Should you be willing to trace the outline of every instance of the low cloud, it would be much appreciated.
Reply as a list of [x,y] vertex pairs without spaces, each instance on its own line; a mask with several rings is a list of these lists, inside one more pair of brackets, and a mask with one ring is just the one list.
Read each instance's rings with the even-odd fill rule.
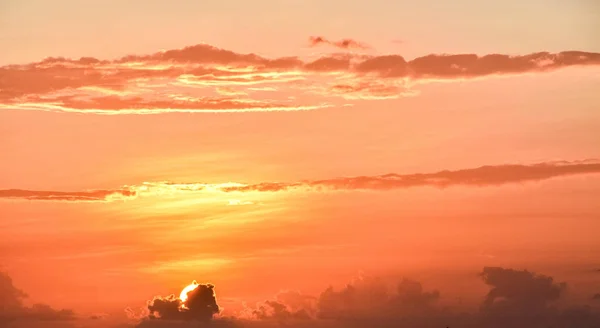
[[236,316],[243,319],[270,320],[281,322],[285,322],[291,320],[302,320],[315,319],[317,314],[317,298],[309,295],[305,295],[297,291],[283,291],[276,296],[274,300],[268,300],[258,303],[255,308],[247,307]]
[[149,313],[147,317],[150,320],[174,320],[193,321],[206,322],[211,320],[215,314],[219,314],[219,307],[216,302],[216,297],[214,291],[214,286],[210,284],[197,284],[194,282],[195,288],[178,297],[171,295],[164,297],[159,296],[148,302],[147,308]]
[[522,271],[497,267],[486,267],[481,274],[483,281],[491,288],[481,306],[482,316],[487,326],[492,326],[499,322],[509,322],[513,325],[518,324],[540,324],[541,319],[548,324],[559,315],[558,309],[549,306],[563,295],[567,285],[563,282],[559,283],[554,281],[552,277],[533,273],[526,270]]
[[[590,306],[566,306],[562,308],[553,305],[563,297],[566,283],[556,282],[552,277],[527,271],[495,267],[485,267],[480,274],[481,280],[490,287],[479,308],[470,313],[457,311],[439,304],[443,294],[437,290],[425,288],[419,281],[404,279],[393,287],[379,279],[371,277],[362,277],[351,282],[341,289],[327,288],[317,298],[297,292],[284,292],[251,308],[246,308],[237,314],[229,316],[214,316],[209,320],[199,321],[189,317],[183,317],[159,320],[144,316],[137,327],[193,327],[205,326],[226,327],[250,327],[263,328],[280,326],[303,328],[394,327],[398,328],[441,327],[479,327],[554,328],[597,327],[600,323],[600,313],[594,312]],[[171,297],[167,302],[170,311],[176,311],[175,297]]]
[[0,327],[30,327],[34,325],[40,325],[40,322],[67,322],[76,319],[74,311],[65,309],[61,310],[57,310],[45,304],[35,304],[30,307],[24,305],[23,301],[27,298],[27,294],[14,286],[11,278],[6,273],[0,272]]
[[[526,165],[515,164],[511,165],[491,165],[474,168],[451,171],[447,170],[431,173],[398,174],[394,173],[376,176],[343,177],[319,180],[306,180],[294,182],[264,182],[252,184],[234,183],[212,184],[198,183],[147,182],[140,185],[125,186],[114,190],[102,190],[73,192],[57,191],[38,191],[14,189],[0,190],[0,198],[15,199],[57,201],[105,201],[124,200],[145,196],[172,195],[178,193],[190,193],[205,192],[220,193],[269,192],[282,192],[294,190],[315,191],[384,191],[420,187],[427,187],[446,188],[458,186],[484,187],[538,181],[561,177],[600,173],[600,164],[595,160],[571,161],[549,162]],[[232,200],[227,205],[246,205],[252,202]]]
[[318,305],[318,317],[322,319],[331,319],[345,321],[359,320],[363,321],[368,320],[386,321],[409,316],[428,316],[432,315],[437,301],[441,294],[436,290],[425,292],[420,282],[404,279],[391,291],[381,280],[370,278],[362,278],[337,291],[330,287],[320,294]]

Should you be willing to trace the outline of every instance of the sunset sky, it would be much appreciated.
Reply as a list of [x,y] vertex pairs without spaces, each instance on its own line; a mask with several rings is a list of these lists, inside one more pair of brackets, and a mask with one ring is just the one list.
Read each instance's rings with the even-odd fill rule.
[[[421,282],[426,290],[440,289],[442,304],[477,308],[489,289],[476,275],[486,266],[539,272],[569,283],[568,302],[588,302],[600,289],[600,6],[596,0],[419,1],[263,0],[166,1],[132,0],[2,0],[0,6],[0,267],[26,295],[23,307],[39,302],[57,309],[71,309],[80,317],[99,315],[115,322],[128,321],[124,308],[141,309],[155,295],[177,294],[192,281],[214,284],[222,313],[236,317],[246,307],[290,289],[315,296],[331,285],[339,289],[363,275],[396,281],[404,276]],[[85,328],[96,323],[85,322],[73,324]]]

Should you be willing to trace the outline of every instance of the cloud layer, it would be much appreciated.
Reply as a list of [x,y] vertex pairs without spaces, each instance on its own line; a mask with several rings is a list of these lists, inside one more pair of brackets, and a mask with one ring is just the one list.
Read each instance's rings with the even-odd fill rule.
[[[510,74],[541,73],[572,66],[600,65],[600,54],[580,51],[566,51],[558,53],[541,52],[517,56],[494,54],[480,56],[473,54],[432,54],[410,60],[398,55],[331,54],[311,59],[295,57],[268,58],[253,54],[242,54],[204,44],[143,55],[130,55],[111,60],[83,57],[76,59],[50,57],[38,62],[22,65],[9,65],[0,67],[0,109],[43,110],[103,114],[153,114],[171,112],[235,112],[312,110],[332,106],[340,96],[345,100],[395,98],[411,93],[410,87],[416,83],[427,83],[442,80],[458,80]],[[311,37],[311,45],[326,44],[345,49],[367,47],[362,43],[349,39],[330,41],[322,37]],[[267,96],[263,92],[267,89],[280,91]]]
[[[337,327],[341,328],[358,327],[450,327],[489,328],[502,327],[531,328],[554,327],[558,328],[577,327],[594,327],[600,324],[600,313],[594,311],[588,306],[557,306],[557,301],[563,298],[568,284],[561,282],[555,282],[552,277],[527,271],[496,267],[484,267],[479,277],[490,288],[479,308],[469,312],[462,312],[439,304],[442,293],[437,290],[426,290],[419,281],[404,279],[393,287],[376,278],[362,277],[348,284],[343,289],[326,288],[317,298],[296,292],[283,292],[274,299],[261,302],[254,307],[248,307],[236,314],[229,316],[218,315],[211,319],[210,325],[229,327]],[[141,318],[138,327],[189,327],[209,322],[186,318],[157,321],[150,314]]]
[[446,188],[456,186],[469,186],[478,187],[530,182],[568,176],[600,173],[600,163],[594,160],[550,162],[527,165],[498,165],[452,171],[447,170],[432,173],[399,174],[393,173],[376,176],[343,177],[319,180],[306,180],[295,182],[265,182],[253,184],[233,183],[212,184],[198,183],[150,182],[132,186],[126,186],[112,190],[98,190],[67,192],[63,191],[38,191],[14,189],[0,190],[0,198],[13,199],[57,201],[108,201],[132,199],[141,196],[171,195],[178,193],[215,192],[223,193],[258,192],[281,192],[294,190],[307,191],[381,191],[429,186],[439,188]]

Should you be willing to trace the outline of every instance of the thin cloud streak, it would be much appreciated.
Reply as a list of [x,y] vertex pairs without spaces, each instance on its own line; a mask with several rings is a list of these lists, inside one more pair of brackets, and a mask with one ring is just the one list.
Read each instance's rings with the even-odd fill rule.
[[375,176],[344,177],[320,180],[307,180],[295,182],[265,182],[254,184],[232,183],[212,184],[196,183],[148,182],[138,185],[126,186],[113,190],[102,190],[73,192],[55,191],[38,191],[14,189],[0,190],[0,198],[13,199],[59,201],[110,201],[127,200],[142,196],[157,196],[205,192],[212,193],[257,192],[281,192],[294,190],[317,191],[384,191],[426,186],[440,188],[444,188],[456,186],[470,186],[474,187],[495,186],[536,181],[541,181],[553,178],[589,174],[600,174],[600,164],[596,159],[570,162],[566,161],[541,163],[529,165],[499,165],[451,171],[447,170],[433,173],[398,174],[394,173]]
[[9,189],[7,190],[0,190],[0,198],[6,198],[30,200],[64,201],[82,201],[86,202],[95,201],[103,201],[120,200],[132,198],[136,196],[136,191],[127,189],[103,190],[80,191],[76,192],[54,191],[37,191],[17,189]]
[[495,186],[513,183],[521,183],[531,181],[539,181],[557,177],[585,174],[595,174],[600,173],[600,163],[590,163],[586,162],[579,163],[562,162],[554,163],[542,163],[530,165],[512,165],[484,166],[477,168],[452,171],[447,170],[434,173],[422,173],[402,175],[393,173],[376,176],[345,177],[321,180],[304,181],[291,183],[263,183],[240,186],[227,187],[222,190],[230,192],[237,191],[251,191],[274,192],[294,189],[327,190],[388,190],[424,186],[443,188],[454,186]]
[[[37,110],[100,114],[150,114],[174,112],[212,112],[287,111],[325,108],[331,98],[370,100],[395,98],[416,94],[411,88],[419,84],[485,78],[500,75],[513,75],[548,72],[567,67],[600,65],[600,53],[569,51],[557,53],[541,52],[517,56],[494,54],[479,56],[475,54],[432,54],[410,60],[399,55],[329,54],[313,60],[303,60],[298,57],[267,58],[254,54],[242,54],[204,44],[143,55],[131,55],[112,60],[104,60],[88,57],[78,59],[52,58],[24,65],[9,65],[0,67],[0,109]],[[276,85],[277,90],[293,93],[301,104],[279,103],[252,98],[256,90],[273,90]],[[313,37],[312,44],[327,43],[343,49],[361,47],[361,43],[349,39],[335,42],[321,37]],[[324,97],[318,104],[314,103],[317,96]]]
[[102,115],[121,115],[125,114],[138,115],[158,114],[169,113],[230,113],[253,112],[293,111],[315,110],[333,106],[330,104],[323,104],[304,106],[294,106],[276,105],[254,106],[227,108],[215,108],[209,105],[204,107],[200,106],[196,107],[191,106],[185,107],[145,107],[143,102],[137,107],[128,107],[116,109],[102,108],[88,106],[81,108],[76,108],[49,103],[26,103],[17,105],[7,106],[0,104],[0,109],[15,110],[34,110],[52,112],[85,113],[90,113]]

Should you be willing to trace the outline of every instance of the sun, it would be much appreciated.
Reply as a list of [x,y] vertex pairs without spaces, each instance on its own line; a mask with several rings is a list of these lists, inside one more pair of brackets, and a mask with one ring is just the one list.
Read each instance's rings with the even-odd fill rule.
[[200,285],[194,280],[191,284],[185,287],[181,292],[179,297],[182,302],[186,302],[188,298],[187,294],[195,289]]

